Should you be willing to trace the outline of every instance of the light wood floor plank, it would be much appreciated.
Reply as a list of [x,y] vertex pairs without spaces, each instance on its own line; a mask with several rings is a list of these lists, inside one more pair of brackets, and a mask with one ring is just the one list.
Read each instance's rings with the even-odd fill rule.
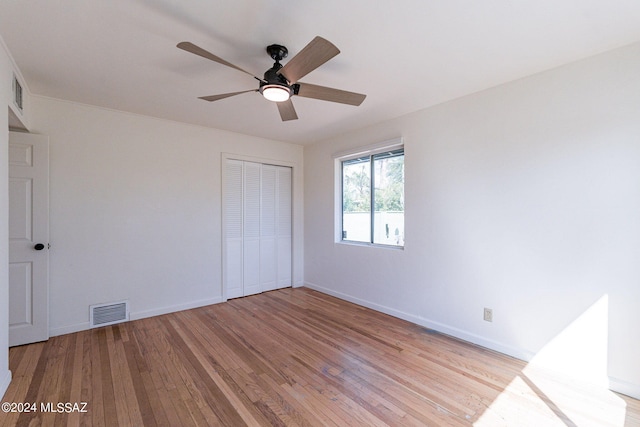
[[307,289],[278,290],[202,308],[51,338],[48,342],[10,348],[9,361],[14,378],[2,401],[44,403],[87,403],[87,413],[0,413],[0,426],[245,426],[335,426],[356,425],[379,426],[606,426],[619,427],[640,426],[640,401],[528,366],[525,362],[439,334],[417,325]]

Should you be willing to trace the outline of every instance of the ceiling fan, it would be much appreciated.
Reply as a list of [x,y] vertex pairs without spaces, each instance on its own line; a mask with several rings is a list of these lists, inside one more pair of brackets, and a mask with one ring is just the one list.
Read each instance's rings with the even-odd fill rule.
[[275,62],[272,67],[265,72],[263,78],[258,77],[247,71],[189,42],[178,43],[177,47],[183,50],[232,68],[250,75],[259,81],[259,88],[242,91],[199,97],[199,98],[210,102],[249,92],[259,92],[268,100],[275,102],[283,121],[294,120],[298,118],[291,99],[293,95],[358,106],[364,101],[366,95],[312,84],[297,82],[303,77],[340,53],[337,47],[322,37],[317,36],[296,55],[283,66],[280,61],[288,56],[288,51],[285,46],[274,44],[267,46],[266,51]]

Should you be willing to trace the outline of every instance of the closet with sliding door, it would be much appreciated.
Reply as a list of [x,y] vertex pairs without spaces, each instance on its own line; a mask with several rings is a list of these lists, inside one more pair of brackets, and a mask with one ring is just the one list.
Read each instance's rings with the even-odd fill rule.
[[227,299],[245,296],[267,291],[292,286],[292,169],[288,167],[224,158],[223,164],[223,293]]

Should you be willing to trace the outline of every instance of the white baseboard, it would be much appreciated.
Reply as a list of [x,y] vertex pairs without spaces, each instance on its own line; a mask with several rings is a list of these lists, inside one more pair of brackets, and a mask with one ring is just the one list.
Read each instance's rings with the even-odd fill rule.
[[10,370],[7,370],[3,377],[0,381],[0,399],[1,401],[8,388],[10,384],[12,378],[12,374]]
[[609,389],[616,392],[626,395],[635,399],[640,399],[640,385],[632,383],[612,377],[609,377]]
[[511,356],[524,361],[530,361],[535,354],[526,350],[488,339],[483,337],[448,325],[401,311],[339,292],[334,291],[312,283],[305,282],[306,287],[322,292],[353,303],[362,306],[393,316],[444,334]]
[[134,312],[130,313],[130,320],[136,320],[181,311],[216,304],[222,302],[222,297],[210,298],[212,299],[200,300],[183,304],[165,307],[147,310],[139,312]]
[[[136,320],[171,313],[216,304],[223,302],[222,297],[208,299],[195,301],[183,304],[151,309],[138,312],[130,312],[130,320]],[[90,324],[89,321],[50,329],[49,333],[51,337],[77,332],[90,329]]]
[[90,324],[88,321],[83,323],[61,326],[63,327],[50,328],[49,332],[49,336],[51,337],[68,334],[85,330],[90,329]]

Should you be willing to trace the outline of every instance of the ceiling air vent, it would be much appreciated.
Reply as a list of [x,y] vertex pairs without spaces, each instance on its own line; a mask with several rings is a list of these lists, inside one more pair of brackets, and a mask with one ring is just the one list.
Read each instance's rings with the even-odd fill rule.
[[22,112],[23,108],[23,91],[22,86],[19,81],[17,77],[14,75],[13,76],[12,88],[13,92],[13,101],[15,106]]
[[92,305],[90,307],[90,327],[92,328],[110,325],[127,321],[129,320],[129,304],[128,300],[113,303]]

